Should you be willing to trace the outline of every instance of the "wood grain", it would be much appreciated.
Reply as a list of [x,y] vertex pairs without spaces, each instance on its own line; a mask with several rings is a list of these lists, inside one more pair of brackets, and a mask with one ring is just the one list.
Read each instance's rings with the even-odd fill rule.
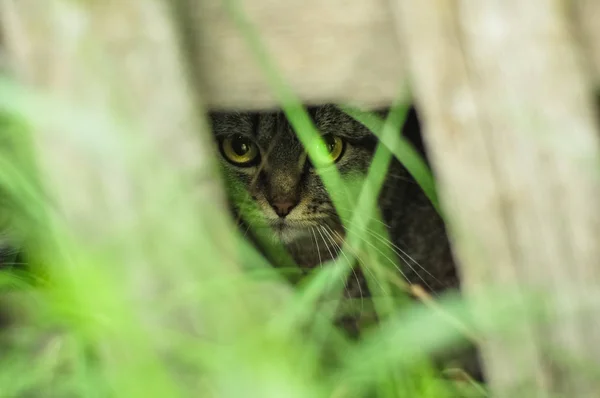
[[[398,0],[396,11],[400,37],[404,39],[417,100],[425,119],[425,137],[440,184],[441,200],[449,221],[454,247],[467,293],[475,297],[495,287],[511,288],[523,301],[512,315],[516,327],[511,336],[498,332],[487,335],[482,346],[487,372],[497,396],[565,396],[592,397],[598,391],[599,381],[568,361],[575,359],[592,367],[600,365],[597,336],[590,332],[600,327],[599,307],[591,298],[600,291],[600,201],[600,145],[594,110],[590,78],[574,43],[569,20],[560,2],[483,0],[476,2],[437,0],[418,1]],[[533,311],[524,299],[533,294],[543,294],[545,302],[540,311]],[[481,305],[478,314],[481,320],[491,317]]]

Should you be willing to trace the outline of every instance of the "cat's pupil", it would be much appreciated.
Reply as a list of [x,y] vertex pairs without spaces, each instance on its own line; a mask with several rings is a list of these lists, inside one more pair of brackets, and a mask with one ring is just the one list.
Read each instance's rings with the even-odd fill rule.
[[325,141],[327,148],[330,153],[333,152],[333,151],[335,147],[335,142],[333,138],[329,136],[327,137],[325,137]]
[[249,141],[241,137],[237,137],[232,141],[231,146],[232,150],[239,156],[242,156],[249,152],[251,147]]

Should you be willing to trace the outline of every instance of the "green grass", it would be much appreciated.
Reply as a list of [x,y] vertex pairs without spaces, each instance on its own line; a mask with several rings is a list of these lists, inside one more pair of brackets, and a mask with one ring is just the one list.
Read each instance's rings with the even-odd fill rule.
[[[429,355],[462,342],[465,334],[473,333],[464,304],[455,296],[439,301],[435,308],[406,301],[407,287],[396,273],[392,249],[363,231],[368,227],[386,236],[378,221],[377,198],[392,155],[401,160],[434,204],[439,209],[432,175],[413,149],[398,134],[405,119],[406,97],[393,106],[387,121],[378,119],[375,115],[347,107],[342,108],[377,134],[381,141],[363,184],[342,181],[335,168],[324,165],[320,136],[303,107],[281,79],[252,28],[232,1],[229,9],[236,18],[291,123],[319,171],[349,232],[340,256],[293,286],[244,239],[226,212],[213,214],[214,204],[194,202],[173,166],[160,161],[160,151],[147,143],[132,145],[112,116],[58,101],[5,80],[0,82],[0,137],[11,144],[0,147],[0,193],[4,206],[1,214],[27,244],[31,274],[7,271],[1,276],[2,300],[17,313],[17,322],[0,333],[0,396],[23,396],[36,392],[55,397],[291,397],[400,397],[431,398],[486,395],[479,386],[453,383],[434,370]],[[109,240],[95,243],[76,233],[49,199],[32,143],[48,124],[65,137],[85,126],[103,126],[85,130],[100,164],[110,164],[115,156],[127,166],[122,171],[142,188],[136,209],[127,224],[115,226]],[[349,340],[331,324],[345,278],[349,277],[358,256],[374,296],[372,306],[382,320],[357,341]],[[499,323],[508,323],[508,309],[498,313]],[[82,152],[90,151],[82,140]]]
[[[3,273],[4,295],[18,304],[19,323],[3,332],[3,354],[0,359],[0,387],[3,396],[22,396],[28,391],[48,391],[51,396],[233,396],[281,397],[358,396],[362,395],[432,397],[455,396],[455,387],[430,369],[427,354],[456,342],[460,335],[449,321],[421,307],[407,306],[390,278],[385,278],[390,266],[368,248],[369,237],[359,232],[364,228],[354,228],[354,237],[345,249],[348,256],[319,269],[294,290],[234,229],[230,231],[236,242],[234,254],[207,250],[209,246],[221,247],[208,223],[193,224],[185,211],[140,212],[124,234],[96,247],[74,235],[47,199],[36,177],[34,156],[13,156],[16,152],[31,155],[30,139],[15,139],[16,146],[7,146],[0,157],[0,185],[3,196],[16,205],[9,217],[22,231],[35,231],[25,235],[30,244],[34,281],[28,282],[19,274]],[[354,343],[331,326],[332,312],[323,309],[323,298],[334,299],[350,269],[344,260],[356,252],[378,272],[377,278],[388,286],[375,301],[375,308],[383,318],[380,326],[373,327],[364,338]],[[348,213],[349,226],[364,225],[377,216],[375,200],[392,153],[381,145],[355,204],[356,210]],[[23,108],[3,105],[2,133],[7,137],[26,137],[35,131],[26,127],[37,124]],[[133,265],[138,277],[150,281],[165,280],[166,288],[140,301],[134,278],[127,275]],[[381,131],[398,131],[406,108],[398,105]],[[165,199],[162,184],[140,202],[151,210]],[[455,303],[443,311],[461,319],[462,306]],[[185,192],[174,190],[170,199],[187,204]],[[148,159],[132,152],[130,160],[144,162]],[[303,110],[298,109],[290,119],[304,117]],[[223,267],[234,260],[241,268]],[[22,91],[25,101],[32,94]],[[333,289],[331,281],[337,281],[338,289]]]

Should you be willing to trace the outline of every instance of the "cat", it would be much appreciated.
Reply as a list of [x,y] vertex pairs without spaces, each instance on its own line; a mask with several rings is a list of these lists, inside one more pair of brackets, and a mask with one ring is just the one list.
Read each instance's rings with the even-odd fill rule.
[[[223,172],[231,197],[244,190],[259,210],[250,211],[247,200],[232,200],[230,204],[233,212],[245,227],[249,224],[255,228],[268,227],[272,229],[272,239],[280,241],[299,266],[312,268],[336,256],[344,233],[339,217],[323,183],[307,157],[306,152],[283,113],[275,111],[259,112],[210,112],[210,121],[219,149]],[[432,293],[459,286],[443,221],[419,186],[401,164],[394,159],[389,169],[379,201],[379,208],[396,252],[407,267],[401,270],[408,282],[421,284]],[[366,175],[377,144],[377,138],[364,126],[333,105],[307,107],[308,112],[332,153],[336,167],[343,179]],[[416,149],[424,155],[415,108],[410,108],[402,134],[413,143]],[[249,214],[244,218],[239,214],[247,209]],[[385,110],[377,112],[385,116]]]
[[[271,110],[255,112],[209,111],[209,119],[219,152],[225,184],[228,190],[231,210],[245,233],[266,256],[260,242],[253,238],[253,231],[266,231],[267,240],[281,244],[300,268],[311,269],[337,256],[345,234],[341,222],[324,185],[307,156],[305,150],[282,111]],[[401,261],[399,272],[408,283],[420,285],[432,294],[450,290],[458,290],[460,286],[443,220],[419,186],[398,160],[393,159],[377,203],[391,241],[390,245]],[[305,109],[320,132],[342,179],[365,177],[378,143],[376,137],[366,128],[333,104],[318,106],[309,106]],[[401,132],[428,163],[421,135],[419,119],[415,107],[410,107]],[[483,380],[479,359],[473,346],[465,351],[448,353],[450,360],[457,362],[478,380]],[[361,299],[369,294],[363,273],[357,268],[346,282],[345,297]],[[361,332],[360,316],[341,314],[337,322],[352,337],[357,338]],[[384,118],[389,110],[375,112]]]

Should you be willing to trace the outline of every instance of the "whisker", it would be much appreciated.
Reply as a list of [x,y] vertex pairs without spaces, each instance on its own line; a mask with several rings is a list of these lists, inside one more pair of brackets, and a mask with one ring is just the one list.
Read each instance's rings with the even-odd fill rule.
[[[422,276],[410,263],[408,259],[412,260],[416,265],[435,280],[440,283],[442,282],[433,275],[419,263],[411,257],[407,253],[392,242],[371,230],[368,227],[363,230],[376,238],[381,242],[389,246],[394,252],[417,276],[429,290],[433,291],[432,287],[430,286]],[[389,261],[393,264],[395,268],[399,271],[407,282],[410,283],[409,279],[396,263],[387,256],[378,248],[366,239],[362,238],[364,242],[371,246],[381,254]],[[349,224],[352,224],[351,220]]]
[[[361,313],[364,309],[364,296],[361,285],[361,282],[353,266],[351,266],[352,272],[357,283],[357,285],[361,302]],[[327,228],[331,228],[326,225],[322,227],[324,233],[329,236],[331,242],[337,247],[340,252],[344,257],[350,264],[350,262],[347,256],[343,251],[339,244],[335,240],[332,235],[328,232]],[[348,290],[348,292],[351,297],[351,292]]]
[[316,228],[323,241],[325,244],[326,248],[329,253],[330,257],[332,260],[336,258],[335,257],[332,252],[328,245],[326,240],[321,231],[322,227],[321,226],[317,226]]
[[323,265],[322,259],[321,257],[319,245],[317,240],[315,232],[313,227],[309,227],[313,237],[317,251],[319,262],[320,267],[324,266]]
[[[392,242],[381,235],[375,232],[368,228],[365,228],[365,232],[370,234],[384,244],[388,244],[397,255],[401,256],[401,254],[408,259],[417,266],[429,276],[441,284],[442,282],[423,266],[412,257],[404,250]],[[416,272],[408,263],[412,270]]]
[[[432,293],[432,294],[437,296],[432,287],[418,271],[412,266],[407,258],[406,252],[399,248],[396,250],[397,246],[388,240],[375,236],[379,241],[387,245],[392,249],[392,250],[415,274]],[[391,260],[374,245],[366,240],[364,241],[371,246],[380,253],[394,265],[394,268],[400,272],[406,281],[410,284],[412,284],[407,276],[401,269],[396,262]],[[413,262],[421,269],[439,283],[443,283],[420,264],[413,259]],[[367,228],[366,227],[365,231],[373,235],[377,235]]]
[[[364,269],[373,277],[373,279],[378,285],[382,290],[384,288],[383,287],[380,282],[376,276],[367,264],[363,261],[361,261],[359,253],[353,248],[349,246],[349,250],[351,250],[355,257],[356,257],[360,264],[362,264]],[[329,227],[330,232],[334,234],[341,240],[343,240],[343,238],[340,233],[336,231]]]
[[[410,285],[410,281],[406,274],[405,274],[395,261],[390,258],[382,251],[376,246],[363,237],[361,235],[360,237],[364,242],[370,246],[380,254],[393,265],[396,269]],[[427,284],[427,282],[421,278],[427,287],[431,289]],[[401,257],[405,262],[407,260],[405,260]],[[419,277],[418,273],[417,274]]]
[[246,237],[248,232],[249,232],[250,227],[250,223],[248,223],[248,224],[243,235],[244,239]]
[[317,225],[316,229],[320,236],[326,248],[329,253],[331,261],[335,259],[335,257],[329,246],[326,241],[324,236],[321,231],[322,227],[318,226]]

